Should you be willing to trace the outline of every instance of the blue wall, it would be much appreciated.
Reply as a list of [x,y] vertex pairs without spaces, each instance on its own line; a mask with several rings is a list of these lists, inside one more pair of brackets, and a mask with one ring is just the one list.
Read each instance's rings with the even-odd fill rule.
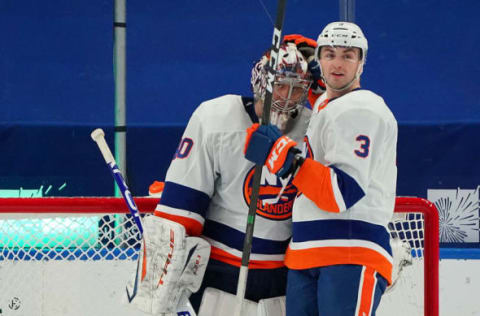
[[[276,0],[231,1],[212,0],[208,1],[146,1],[127,1],[128,123],[136,125],[185,124],[193,109],[203,100],[227,93],[249,94],[250,65],[269,44],[272,36],[272,21],[275,17]],[[0,26],[2,42],[0,46],[0,123],[91,124],[113,124],[112,22],[113,0],[68,1],[4,0],[0,2]],[[369,40],[370,50],[363,80],[364,86],[383,95],[400,122],[480,122],[480,98],[477,92],[480,65],[477,61],[480,49],[480,21],[476,15],[480,9],[480,2],[473,0],[454,2],[447,0],[356,1],[357,21],[363,28]],[[338,1],[289,0],[285,22],[285,33],[297,32],[315,38],[325,24],[338,18]]]
[[[55,189],[67,182],[67,187],[49,195],[108,195],[112,193],[112,180],[89,136],[90,131],[97,127],[105,127],[112,143],[114,85],[113,70],[113,0],[60,1],[5,0],[0,2],[0,149],[0,188],[35,187],[54,184]],[[479,165],[480,99],[478,92],[480,37],[480,20],[475,16],[480,9],[480,2],[472,0],[457,2],[442,0],[356,1],[356,18],[368,37],[370,49],[362,85],[382,95],[400,122],[398,158],[399,173],[398,192],[402,195],[426,196],[427,188],[456,187],[475,188],[479,183],[480,169]],[[134,194],[146,194],[149,182],[163,177],[183,128],[195,107],[204,100],[228,93],[250,94],[249,77],[252,63],[269,45],[272,35],[272,21],[275,17],[276,1],[269,0],[237,1],[146,1],[127,1],[127,71],[128,173]],[[300,33],[315,38],[325,24],[338,18],[338,1],[288,0],[284,33]]]

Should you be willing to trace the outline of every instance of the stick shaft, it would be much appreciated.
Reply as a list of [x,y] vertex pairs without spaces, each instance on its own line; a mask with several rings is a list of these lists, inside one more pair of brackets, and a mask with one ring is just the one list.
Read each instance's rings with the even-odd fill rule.
[[[235,316],[240,316],[244,297],[245,297],[246,284],[248,275],[248,265],[250,257],[257,206],[262,171],[263,165],[256,165],[252,185],[252,194],[250,202],[242,256],[242,260],[236,293],[237,305],[235,311]],[[273,85],[275,77],[275,73],[278,63],[278,55],[281,41],[281,37],[286,8],[286,0],[278,0],[277,13],[273,35],[269,63],[267,79],[267,84],[261,125],[268,125],[270,121],[270,110],[272,101],[273,89]]]
[[125,201],[130,212],[133,217],[139,231],[143,236],[143,226],[140,219],[138,208],[125,181],[121,172],[116,164],[115,160],[107,143],[104,137],[104,132],[100,129],[95,129],[91,134],[92,139],[96,142],[113,177]]
[[[138,208],[125,181],[121,172],[117,165],[108,145],[105,140],[103,130],[99,129],[95,129],[91,134],[92,139],[96,142],[101,152],[123,197],[131,214],[133,217],[138,229],[143,237],[144,232],[139,213]],[[177,308],[177,316],[182,316],[184,315],[197,316],[187,297],[184,292],[180,300],[180,304]],[[136,294],[131,297],[133,298]]]

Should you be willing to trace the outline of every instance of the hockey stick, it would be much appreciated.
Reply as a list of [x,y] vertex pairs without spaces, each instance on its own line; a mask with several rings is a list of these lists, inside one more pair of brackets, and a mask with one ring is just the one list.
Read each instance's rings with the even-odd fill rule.
[[[252,245],[254,225],[262,171],[263,165],[256,165],[252,185],[252,195],[250,201],[247,223],[242,254],[242,259],[237,287],[236,300],[235,316],[241,316],[242,306],[245,295],[248,272],[248,266]],[[286,0],[278,0],[277,13],[272,40],[272,44],[268,66],[267,84],[261,123],[263,125],[268,125],[270,121],[270,110],[272,101],[273,87],[275,76],[275,70],[278,64],[278,56],[281,40],[281,36],[285,14]]]
[[[103,130],[97,127],[91,134],[92,139],[96,142],[109,169],[121,193],[134,220],[136,225],[142,236],[144,235],[143,226],[140,217],[138,208],[125,181],[121,172],[116,163],[116,162],[104,137],[105,135]],[[197,316],[187,297],[182,297],[178,306],[177,311],[177,316]],[[135,297],[137,280],[135,280],[135,287],[132,294],[129,293],[127,288],[127,295],[130,302]],[[137,272],[136,276],[138,276]]]

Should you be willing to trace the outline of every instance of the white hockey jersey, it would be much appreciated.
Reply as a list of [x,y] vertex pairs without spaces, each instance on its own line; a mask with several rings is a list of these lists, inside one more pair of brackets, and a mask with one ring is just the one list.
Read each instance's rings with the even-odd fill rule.
[[[244,158],[243,150],[247,130],[257,119],[254,110],[253,100],[234,95],[226,95],[203,103],[195,110],[187,126],[166,176],[162,198],[156,209],[156,215],[171,219],[184,225],[190,235],[203,235],[212,245],[211,257],[233,265],[240,266],[250,200],[252,179],[255,165]],[[249,268],[274,268],[284,266],[284,254],[291,236],[291,215],[293,202],[297,192],[291,181],[278,178],[264,167],[262,176]],[[289,135],[301,145],[311,112],[306,107],[296,119],[298,123]],[[283,186],[284,192],[277,198]]]
[[300,192],[300,196],[296,199],[293,210],[293,236],[286,255],[286,265],[292,269],[302,269],[339,264],[358,264],[373,268],[390,282],[392,267],[392,257],[387,226],[393,214],[395,199],[397,170],[396,165],[397,123],[393,115],[384,102],[382,98],[370,91],[358,89],[330,101],[326,99],[326,94],[320,97],[315,104],[306,135],[304,153],[307,158],[294,177],[293,183]]

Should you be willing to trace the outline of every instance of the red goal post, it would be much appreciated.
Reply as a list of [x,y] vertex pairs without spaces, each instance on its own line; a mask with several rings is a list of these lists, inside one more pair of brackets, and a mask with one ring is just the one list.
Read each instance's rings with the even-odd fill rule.
[[424,316],[439,316],[439,262],[440,258],[439,253],[439,217],[437,208],[433,203],[425,199],[416,197],[397,197],[395,207],[395,216],[402,214],[422,214],[423,219],[424,239],[423,261],[424,273]]
[[[9,270],[8,261],[54,261],[58,263],[63,261],[71,266],[73,261],[93,261],[120,260],[133,262],[136,258],[138,239],[129,211],[122,198],[104,197],[47,197],[45,198],[0,198],[0,239],[2,251],[0,253],[0,264],[5,266],[4,273]],[[437,210],[433,203],[421,198],[411,197],[396,197],[395,214],[390,226],[392,236],[400,237],[403,242],[411,245],[413,256],[413,265],[404,269],[396,289],[392,290],[392,294],[384,295],[377,315],[394,315],[405,312],[405,305],[417,306],[418,310],[409,311],[408,315],[418,315],[439,316],[439,222]],[[141,214],[152,213],[159,199],[147,197],[138,197],[134,199]],[[0,281],[11,285],[15,274],[28,278],[23,270],[8,272],[8,277],[0,273]],[[116,272],[115,278],[123,285],[132,269],[124,272]],[[17,299],[14,295],[2,297],[0,296],[0,308],[6,304],[12,305],[12,299]],[[99,302],[105,309],[105,301],[111,299],[118,290],[111,290]],[[55,216],[55,221],[48,224],[38,224],[36,221]],[[52,302],[69,301],[64,297],[52,297]],[[93,221],[79,221],[85,216],[96,216]],[[32,292],[41,292],[42,288],[35,289],[25,280]],[[120,315],[122,310],[112,310],[107,313]],[[67,306],[70,315],[78,315]],[[58,295],[68,295],[68,291],[63,290]],[[48,237],[37,236],[48,231]],[[54,235],[69,234],[66,238]],[[21,240],[33,237],[34,241]],[[98,295],[89,300],[90,305]],[[32,304],[32,311],[39,307]],[[22,282],[18,281],[18,287],[22,286]],[[33,236],[21,236],[26,233]],[[71,237],[73,233],[81,235]],[[7,292],[0,287],[0,292]],[[83,309],[79,314],[87,312]],[[90,228],[90,233],[84,233]],[[113,234],[103,234],[108,231]],[[88,234],[94,235],[91,239]],[[115,251],[121,248],[121,252]]]

